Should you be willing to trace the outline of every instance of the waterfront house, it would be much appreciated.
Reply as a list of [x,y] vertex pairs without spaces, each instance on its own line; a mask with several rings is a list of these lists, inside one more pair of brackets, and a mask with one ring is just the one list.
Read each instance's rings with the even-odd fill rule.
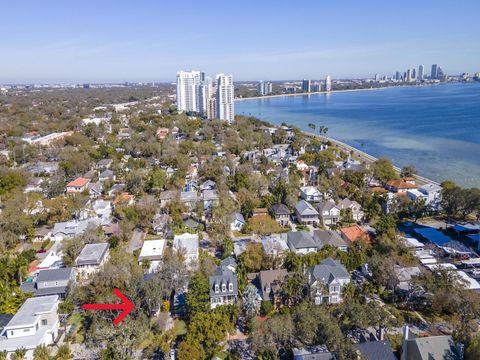
[[350,281],[350,276],[345,267],[341,264],[339,260],[334,260],[331,258],[327,258],[320,263],[320,264],[313,267],[308,271],[308,281],[311,295],[316,305],[325,304],[335,304],[341,302],[343,299],[342,295],[343,289]]
[[433,211],[437,211],[441,209],[442,192],[442,188],[438,185],[430,183],[419,187],[418,189],[413,189],[407,190],[407,195],[412,201],[423,200],[428,209]]
[[415,182],[414,178],[413,181],[409,178],[405,178],[407,179],[399,179],[391,180],[386,183],[386,189],[390,191],[396,193],[407,193],[408,190],[415,189],[418,187],[415,183]]
[[94,244],[89,244],[85,245],[78,256],[75,261],[75,266],[77,270],[77,273],[80,279],[87,279],[94,273],[98,272],[104,265],[108,261],[109,257],[109,243],[96,243]]
[[238,296],[238,292],[237,275],[232,271],[226,267],[219,266],[216,270],[215,274],[209,277],[210,295],[210,305],[212,309],[216,308],[217,306],[224,305],[230,305],[236,303]]
[[290,250],[298,254],[305,254],[318,251],[318,244],[314,240],[312,236],[309,232],[303,231],[291,231],[287,233],[287,244]]
[[300,200],[295,206],[295,214],[298,222],[302,224],[305,224],[312,225],[318,222],[318,216],[319,214],[312,205],[304,200]]
[[26,300],[16,313],[4,327],[0,335],[0,352],[6,352],[8,356],[13,353],[18,349],[22,348],[26,350],[25,359],[33,359],[33,353],[34,349],[40,346],[47,346],[53,344],[56,340],[58,336],[59,324],[59,319],[57,311],[59,303],[59,299],[57,295],[51,295],[49,296],[34,297]]

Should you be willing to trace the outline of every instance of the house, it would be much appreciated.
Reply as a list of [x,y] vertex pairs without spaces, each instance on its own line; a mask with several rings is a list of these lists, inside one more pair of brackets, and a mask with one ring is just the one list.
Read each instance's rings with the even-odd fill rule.
[[85,178],[80,177],[70,182],[66,185],[66,193],[80,193],[88,189],[87,188],[87,187],[91,180],[86,178]]
[[290,221],[290,216],[291,212],[289,208],[284,204],[279,203],[281,204],[274,204],[271,209],[272,217],[276,220],[279,225],[284,226],[288,226]]
[[219,266],[216,271],[215,274],[209,277],[210,293],[210,305],[212,309],[216,308],[218,306],[223,305],[227,305],[236,303],[238,295],[237,275],[229,269],[225,267]]
[[408,294],[411,289],[411,282],[413,278],[422,275],[420,268],[416,266],[414,267],[402,267],[396,264],[394,267],[393,281],[395,286],[395,290],[400,294]]
[[242,214],[238,212],[237,212],[233,215],[233,219],[230,225],[231,232],[232,231],[241,231],[242,229],[246,224],[246,222]]
[[255,216],[268,216],[268,209],[266,208],[254,208],[252,211],[252,217]]
[[51,295],[49,296],[34,297],[26,300],[16,313],[4,327],[0,337],[0,352],[4,351],[9,354],[20,348],[27,350],[26,359],[32,359],[34,349],[42,345],[47,346],[53,344],[58,337],[59,323],[59,319],[57,311],[59,302],[58,295]]
[[300,197],[304,200],[310,202],[318,202],[322,200],[323,199],[323,195],[316,187],[312,186],[306,186],[300,188],[301,194],[300,192]]
[[350,281],[350,276],[345,267],[341,264],[339,260],[334,260],[331,258],[327,258],[320,263],[320,264],[313,267],[308,271],[308,281],[310,288],[311,295],[316,305],[323,304],[335,304],[342,301],[342,293],[343,289]]
[[37,192],[43,192],[42,184],[44,183],[44,179],[42,178],[31,178],[28,182],[24,190],[24,193]]
[[349,227],[345,227],[340,229],[341,235],[344,240],[350,243],[353,243],[358,241],[361,240],[365,242],[370,243],[372,240],[372,236],[366,230],[359,226],[360,225],[355,224],[355,225]]
[[78,256],[75,261],[75,265],[80,279],[86,279],[92,274],[99,271],[109,259],[109,243],[96,243],[94,244],[89,244],[85,245]]
[[175,235],[173,244],[173,248],[184,256],[186,264],[192,265],[198,261],[198,255],[199,251],[198,249],[199,245],[198,240],[198,234],[185,233],[180,235]]
[[124,184],[114,184],[108,191],[107,193],[109,197],[112,197],[120,193],[125,190],[126,185]]
[[361,206],[358,202],[349,200],[350,199],[346,198],[344,199],[339,201],[337,205],[337,207],[341,210],[345,210],[350,209],[352,216],[352,217],[355,222],[359,222],[363,220],[364,216],[364,213]]
[[216,204],[217,206],[219,198],[217,190],[213,189],[214,190],[203,190],[202,194],[202,198],[204,206],[204,209],[207,210],[213,208]]
[[159,129],[158,127],[156,134],[157,138],[161,140],[165,139],[168,135],[170,130],[169,129],[169,128],[160,127]]
[[97,217],[100,219],[101,225],[106,225],[110,223],[112,215],[112,205],[110,201],[103,200],[99,199],[100,200],[96,200],[92,205],[92,208]]
[[329,351],[325,345],[321,345],[317,346],[309,347],[299,349],[295,348],[292,349],[293,355],[293,360],[335,360],[337,359],[335,355]]
[[453,360],[459,360],[463,359],[461,347],[455,344],[453,338],[449,335],[422,337],[416,337],[410,330],[408,326],[405,326],[404,331],[402,350],[400,360],[442,360],[446,359]]
[[271,236],[266,236],[261,239],[262,243],[263,251],[265,255],[277,257],[282,255],[289,250],[286,240],[279,235],[269,235]]
[[101,224],[98,218],[93,217],[82,220],[75,220],[64,222],[59,223],[55,223],[54,227],[52,231],[52,236],[55,241],[61,241],[66,238],[71,238],[82,235],[87,229],[93,229],[99,227]]
[[305,224],[312,225],[318,222],[318,216],[319,214],[312,205],[304,200],[300,200],[295,206],[295,214],[298,222],[302,224]]
[[99,174],[99,176],[98,180],[101,182],[105,182],[111,180],[115,181],[115,176],[113,171],[108,169],[103,171]]
[[200,191],[202,192],[206,190],[215,190],[216,188],[216,183],[212,180],[207,180],[201,184],[200,187]]
[[99,170],[105,170],[110,169],[111,165],[112,165],[113,161],[112,159],[101,159],[103,160],[99,160],[96,164],[96,168]]
[[408,179],[394,179],[396,180],[391,180],[386,183],[386,188],[390,191],[396,193],[407,193],[407,191],[412,189],[416,189],[417,187],[414,180],[412,181]]
[[220,267],[225,267],[235,273],[236,272],[237,264],[233,256],[230,256],[220,261]]
[[89,183],[87,187],[89,192],[90,198],[97,198],[101,196],[103,192],[103,183],[99,182],[95,182],[97,183]]
[[28,293],[32,293],[36,296],[41,296],[58,295],[59,299],[64,299],[66,295],[69,284],[75,281],[75,272],[73,268],[60,268],[58,269],[40,270],[34,279],[30,282],[24,282],[20,287],[21,290]]
[[441,209],[442,191],[441,186],[435,184],[429,183],[422,186],[417,189],[413,189],[407,190],[407,196],[413,201],[420,200],[424,200],[427,207],[433,211],[437,211]]
[[257,277],[257,282],[259,286],[259,293],[262,301],[271,301],[275,305],[280,305],[281,301],[281,285],[288,273],[286,269],[277,269],[275,270],[264,270],[260,271]]
[[140,254],[138,259],[139,263],[143,263],[145,261],[149,261],[149,267],[148,272],[156,272],[160,270],[160,266],[163,255],[166,245],[167,241],[164,239],[159,239],[157,240],[152,240],[144,241],[141,249]]
[[197,201],[197,192],[195,191],[182,191],[180,194],[180,201],[185,204],[186,207],[191,210],[194,209]]
[[321,222],[323,226],[329,226],[336,225],[340,220],[341,209],[331,200],[326,200],[328,201],[323,201],[318,204],[317,208],[319,213],[319,217]]
[[391,346],[388,340],[383,341],[370,341],[357,344],[353,344],[353,348],[357,351],[358,354],[362,356],[362,359],[369,360],[398,360],[394,354]]
[[317,244],[320,249],[327,245],[337,248],[342,251],[348,251],[348,244],[337,232],[330,230],[314,230],[313,235],[314,240]]
[[154,232],[158,235],[166,236],[169,231],[169,227],[170,217],[168,214],[161,214],[157,213],[154,217],[152,221],[152,227]]
[[309,232],[303,231],[291,231],[287,233],[287,242],[289,249],[297,254],[305,254],[318,251],[318,246]]

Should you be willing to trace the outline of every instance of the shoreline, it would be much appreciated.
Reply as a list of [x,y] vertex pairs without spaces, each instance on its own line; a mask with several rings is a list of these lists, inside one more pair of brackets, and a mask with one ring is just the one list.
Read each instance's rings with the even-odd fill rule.
[[301,96],[320,95],[324,94],[326,95],[336,93],[354,92],[383,90],[400,87],[405,87],[428,86],[437,86],[441,84],[431,83],[433,84],[410,84],[390,86],[379,87],[367,88],[351,89],[335,90],[328,92],[324,90],[323,91],[303,93],[279,94],[274,95],[256,96],[241,98],[234,98],[235,102],[239,101],[258,100],[268,99],[275,98],[284,97]]
[[[306,136],[313,137],[320,139],[324,141],[329,141],[344,150],[348,152],[353,152],[361,160],[369,163],[373,163],[379,159],[376,157],[354,147],[336,139],[309,132],[303,131]],[[417,181],[422,184],[426,184],[430,183],[440,186],[440,183],[436,181],[430,179],[417,174],[413,175]],[[401,172],[401,168],[397,167],[398,166],[393,165],[395,171],[399,173]]]

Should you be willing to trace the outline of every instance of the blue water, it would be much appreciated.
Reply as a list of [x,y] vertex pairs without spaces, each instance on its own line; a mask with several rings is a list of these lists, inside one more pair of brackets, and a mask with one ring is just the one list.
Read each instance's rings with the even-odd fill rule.
[[417,168],[419,174],[439,182],[450,179],[465,187],[480,187],[480,82],[471,84],[450,84],[428,86],[400,87],[368,91],[342,92],[338,93],[283,97],[237,101],[235,105],[235,114],[252,115],[275,124],[287,123],[311,132],[308,123],[329,127],[328,136],[340,140],[377,157],[388,157],[398,166],[413,165]]

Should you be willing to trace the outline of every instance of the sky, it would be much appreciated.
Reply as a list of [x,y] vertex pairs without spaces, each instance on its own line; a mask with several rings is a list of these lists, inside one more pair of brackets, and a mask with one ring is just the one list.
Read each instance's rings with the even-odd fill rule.
[[140,0],[136,1],[88,0],[75,1],[33,0],[12,1],[0,0],[0,83],[81,83],[139,81],[174,81],[177,70],[201,70],[210,75],[223,72],[233,74],[236,81],[254,80],[321,79],[328,75],[337,78],[372,77],[376,73],[390,75],[423,64],[429,69],[432,63],[439,63],[448,74],[480,71],[480,0],[405,0],[399,1],[377,0],[304,0],[180,1]]

